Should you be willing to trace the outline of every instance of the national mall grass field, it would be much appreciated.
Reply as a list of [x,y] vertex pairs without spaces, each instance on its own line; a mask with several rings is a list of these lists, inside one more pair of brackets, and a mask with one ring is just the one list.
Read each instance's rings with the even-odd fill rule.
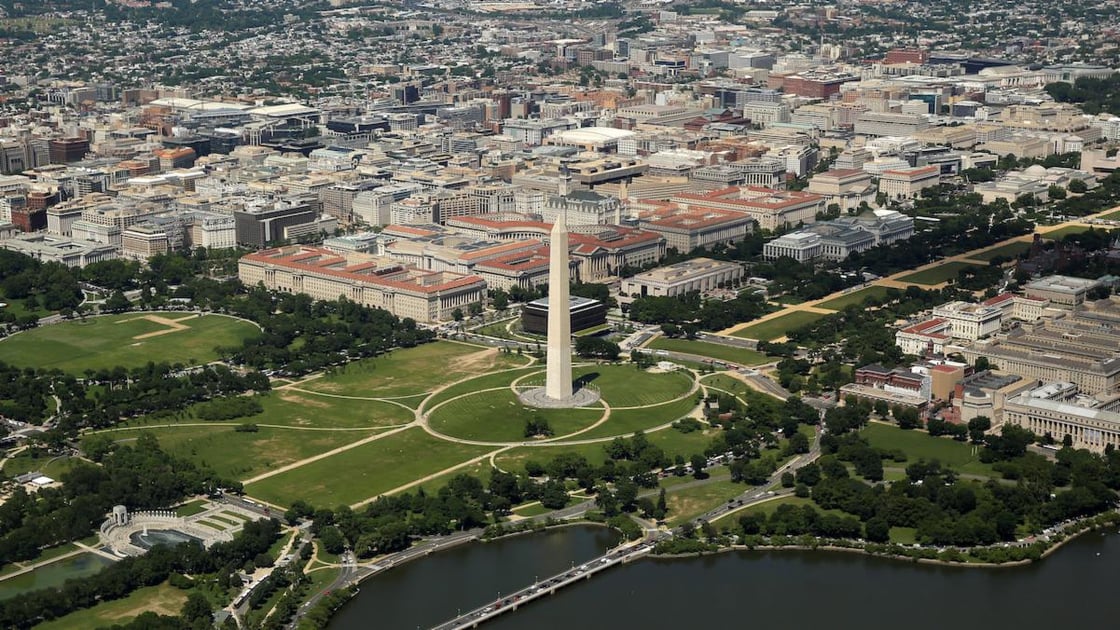
[[[691,371],[646,371],[633,364],[577,363],[572,376],[601,392],[602,401],[582,410],[538,410],[522,406],[516,391],[544,383],[544,364],[539,360],[470,344],[442,341],[388,353],[294,381],[277,380],[272,391],[261,396],[262,413],[220,422],[204,422],[189,408],[169,418],[135,419],[102,433],[125,445],[146,431],[153,433],[168,452],[208,466],[226,476],[242,481],[249,496],[283,507],[301,498],[317,506],[357,505],[383,494],[405,491],[421,485],[432,491],[456,473],[487,474],[491,465],[517,470],[529,459],[547,461],[560,452],[579,452],[595,462],[604,459],[603,446],[615,437],[645,430],[650,440],[672,455],[688,456],[703,451],[712,435],[708,429],[687,434],[671,429],[671,422],[695,412],[702,390]],[[554,433],[551,437],[525,438],[524,425],[530,418],[548,419]],[[46,339],[69,331],[55,325],[36,332]],[[188,333],[181,330],[147,338],[157,340]],[[235,430],[251,423],[255,431]],[[145,320],[120,326],[151,324]],[[133,329],[132,336],[152,331]]]
[[135,312],[125,314],[91,317],[83,321],[75,320],[28,330],[0,340],[0,361],[21,367],[56,368],[73,373],[122,366],[129,368],[143,366],[150,361],[199,365],[218,358],[215,348],[239,346],[244,340],[260,332],[255,324],[230,317],[214,314],[201,315],[185,312]]

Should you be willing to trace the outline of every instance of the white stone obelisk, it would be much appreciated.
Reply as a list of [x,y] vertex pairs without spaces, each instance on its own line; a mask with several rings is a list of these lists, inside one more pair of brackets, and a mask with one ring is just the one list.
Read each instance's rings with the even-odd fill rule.
[[545,395],[551,400],[562,401],[570,399],[573,394],[571,356],[571,332],[569,286],[569,252],[565,210],[561,210],[551,231],[548,308],[547,364]]

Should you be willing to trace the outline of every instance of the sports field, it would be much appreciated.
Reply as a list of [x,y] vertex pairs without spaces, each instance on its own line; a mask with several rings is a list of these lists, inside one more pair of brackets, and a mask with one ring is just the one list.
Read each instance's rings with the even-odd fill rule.
[[146,312],[93,317],[83,321],[73,321],[37,328],[17,334],[0,341],[0,360],[13,365],[47,369],[56,368],[75,373],[119,366],[130,368],[144,365],[151,361],[197,365],[218,359],[216,348],[240,346],[242,341],[260,332],[254,324],[222,315],[175,312]]
[[826,315],[809,311],[793,311],[762,322],[748,326],[733,333],[733,336],[744,338],[755,339],[761,341],[769,341],[786,336],[788,332],[815,321]]

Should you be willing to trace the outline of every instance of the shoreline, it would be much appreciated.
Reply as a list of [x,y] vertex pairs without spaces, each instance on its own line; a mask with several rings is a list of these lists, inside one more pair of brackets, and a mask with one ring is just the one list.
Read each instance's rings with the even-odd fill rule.
[[1109,523],[1093,524],[1070,533],[1040,552],[1040,557],[1036,560],[1028,558],[998,562],[983,561],[978,559],[974,562],[958,562],[934,558],[922,558],[890,553],[875,553],[858,546],[843,546],[834,544],[808,545],[757,545],[753,546],[738,544],[718,547],[710,551],[694,552],[675,554],[650,554],[652,559],[685,559],[734,552],[777,551],[818,551],[852,553],[867,556],[934,566],[990,569],[1015,568],[1040,562],[1068,543],[1086,533],[1097,531],[1111,527],[1120,527],[1120,521],[1114,521]]

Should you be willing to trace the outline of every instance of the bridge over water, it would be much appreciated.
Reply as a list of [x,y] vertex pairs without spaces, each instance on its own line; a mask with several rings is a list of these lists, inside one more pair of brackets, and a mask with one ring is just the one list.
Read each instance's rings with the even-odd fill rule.
[[467,612],[455,618],[435,626],[431,630],[460,630],[475,627],[484,622],[505,613],[516,611],[518,607],[539,598],[549,595],[566,586],[573,584],[582,579],[589,579],[600,572],[650,553],[656,543],[656,539],[648,538],[638,543],[619,546],[603,555],[561,573],[536,582],[522,589],[503,597],[496,601]]

